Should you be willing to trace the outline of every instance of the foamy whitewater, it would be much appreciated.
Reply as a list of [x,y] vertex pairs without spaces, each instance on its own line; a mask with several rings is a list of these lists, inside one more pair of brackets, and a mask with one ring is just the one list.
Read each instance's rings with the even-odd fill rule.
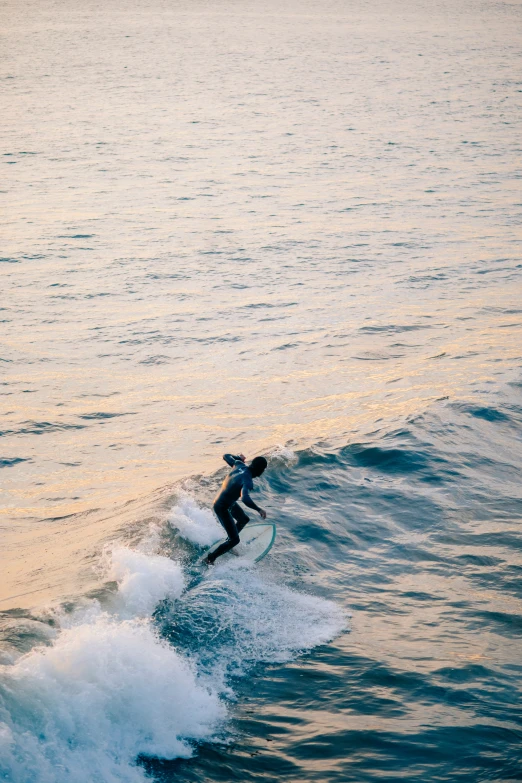
[[[227,701],[235,698],[230,676],[246,676],[253,664],[263,661],[286,661],[334,637],[346,627],[346,615],[335,603],[292,590],[270,581],[249,567],[221,564],[189,590],[183,566],[167,557],[121,546],[105,553],[106,578],[117,582],[117,590],[106,595],[105,600],[85,600],[81,606],[49,616],[54,638],[1,668],[0,709],[0,775],[13,783],[74,781],[79,782],[146,781],[147,775],[135,762],[141,755],[170,759],[192,756],[198,742],[218,738],[227,743]],[[215,542],[222,534],[209,511],[201,508],[184,490],[169,517],[169,525],[178,524],[182,537],[198,545]],[[167,642],[160,630],[176,628],[177,643]],[[155,529],[144,540],[143,549],[150,550],[150,539],[158,536]],[[161,622],[153,622],[152,614],[161,602]]]

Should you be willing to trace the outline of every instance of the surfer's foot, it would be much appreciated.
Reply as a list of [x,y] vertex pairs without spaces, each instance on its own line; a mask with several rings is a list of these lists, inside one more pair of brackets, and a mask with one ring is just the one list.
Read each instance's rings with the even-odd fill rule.
[[204,565],[210,566],[214,565],[214,560],[209,558],[209,556],[207,556],[202,561]]

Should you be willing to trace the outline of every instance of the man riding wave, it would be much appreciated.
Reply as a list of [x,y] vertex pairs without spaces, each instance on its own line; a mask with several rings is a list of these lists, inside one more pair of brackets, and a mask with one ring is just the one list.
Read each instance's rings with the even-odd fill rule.
[[224,542],[213,552],[208,554],[204,560],[207,565],[212,565],[216,559],[236,546],[240,542],[239,534],[248,522],[250,518],[236,502],[240,499],[248,507],[258,512],[262,519],[266,519],[266,511],[257,505],[248,494],[254,489],[253,479],[262,475],[267,466],[267,458],[260,456],[254,458],[251,463],[247,466],[243,453],[237,456],[226,454],[222,457],[232,469],[224,481],[220,491],[214,501],[213,509],[217,517],[227,534],[228,540]]

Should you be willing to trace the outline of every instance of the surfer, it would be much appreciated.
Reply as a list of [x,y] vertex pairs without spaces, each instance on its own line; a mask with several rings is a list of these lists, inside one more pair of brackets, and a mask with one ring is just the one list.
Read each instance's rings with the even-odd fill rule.
[[213,504],[213,509],[218,519],[228,535],[228,540],[223,543],[213,552],[208,555],[203,562],[211,566],[217,558],[230,550],[240,542],[239,533],[249,521],[249,517],[237,503],[238,498],[248,507],[258,512],[262,519],[266,519],[266,511],[257,505],[251,498],[249,493],[253,488],[253,478],[261,476],[267,466],[267,458],[260,456],[254,458],[251,463],[247,465],[243,454],[236,456],[226,454],[222,457],[232,469],[226,478]]

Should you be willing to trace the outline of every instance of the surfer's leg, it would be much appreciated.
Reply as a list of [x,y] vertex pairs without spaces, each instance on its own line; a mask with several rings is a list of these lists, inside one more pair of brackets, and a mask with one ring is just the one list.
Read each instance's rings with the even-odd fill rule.
[[229,510],[231,515],[236,522],[236,526],[238,533],[243,529],[250,519],[249,517],[238,503],[234,503]]
[[219,508],[214,507],[214,511],[220,522],[228,535],[228,540],[222,544],[210,555],[206,559],[208,563],[212,563],[223,554],[227,552],[239,543],[240,540],[236,526],[229,509],[218,507]]

